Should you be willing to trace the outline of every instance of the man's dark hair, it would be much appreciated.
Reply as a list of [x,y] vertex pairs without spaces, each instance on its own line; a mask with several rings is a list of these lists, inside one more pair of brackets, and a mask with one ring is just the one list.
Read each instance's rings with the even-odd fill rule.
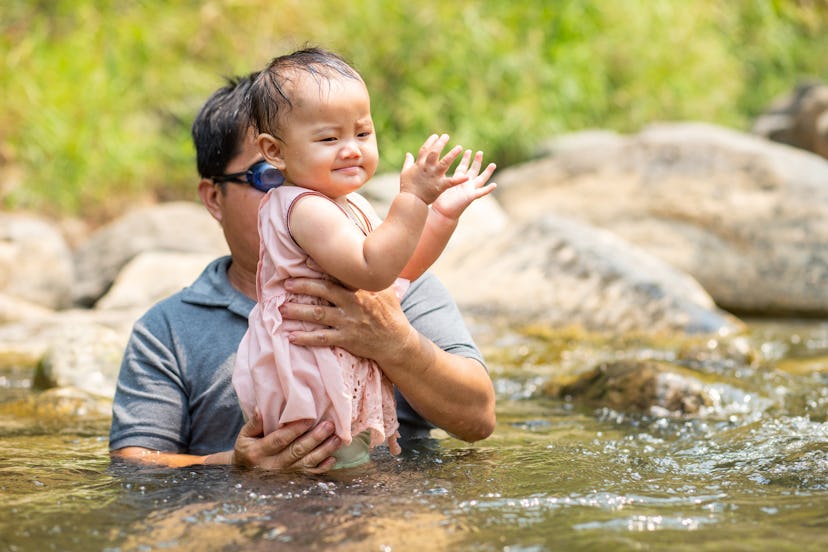
[[212,94],[197,114],[191,128],[191,133],[196,151],[197,169],[202,179],[224,174],[228,164],[240,151],[250,126],[248,105],[250,88],[260,72],[254,72],[244,76],[227,78],[227,84]]
[[249,102],[250,114],[249,119],[254,128],[261,133],[267,133],[278,137],[277,129],[281,115],[292,107],[288,92],[290,83],[294,80],[296,73],[300,71],[310,75],[320,83],[334,76],[339,75],[360,81],[364,80],[359,74],[345,59],[334,53],[320,48],[310,47],[292,53],[274,58],[260,73],[250,88],[250,98]]

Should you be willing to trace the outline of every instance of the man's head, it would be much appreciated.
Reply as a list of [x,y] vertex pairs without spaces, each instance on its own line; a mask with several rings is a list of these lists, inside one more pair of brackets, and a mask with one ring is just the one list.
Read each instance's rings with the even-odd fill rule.
[[248,116],[248,98],[251,87],[259,73],[254,72],[245,76],[228,79],[227,84],[213,93],[198,113],[191,128],[191,133],[196,151],[197,169],[200,176],[204,178],[225,174],[228,164],[242,150],[242,144],[247,137],[250,126]]
[[259,239],[257,225],[257,211],[263,192],[246,183],[235,180],[224,181],[216,178],[221,175],[244,173],[261,158],[248,117],[248,92],[258,72],[230,80],[226,85],[213,93],[196,116],[192,128],[192,135],[197,156],[197,168],[201,177],[198,188],[199,195],[206,208],[221,225],[233,259],[231,268],[235,274],[240,274],[245,286],[249,285],[255,291],[255,274],[258,257]]

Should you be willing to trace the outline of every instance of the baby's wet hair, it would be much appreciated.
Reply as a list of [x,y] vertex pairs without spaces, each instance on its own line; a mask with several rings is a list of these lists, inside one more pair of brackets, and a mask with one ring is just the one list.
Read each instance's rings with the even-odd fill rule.
[[309,47],[272,59],[259,74],[250,88],[249,97],[250,120],[256,132],[270,134],[277,137],[281,117],[293,107],[289,94],[289,88],[298,72],[303,72],[321,83],[337,76],[363,81],[361,75],[343,58],[337,54],[318,47]]

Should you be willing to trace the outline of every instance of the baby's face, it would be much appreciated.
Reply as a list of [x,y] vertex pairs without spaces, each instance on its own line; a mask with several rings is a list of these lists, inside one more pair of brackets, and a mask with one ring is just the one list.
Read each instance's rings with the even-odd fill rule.
[[378,162],[378,151],[370,107],[370,99],[366,86],[362,81],[339,76],[318,80],[305,73],[300,73],[294,82],[290,94],[292,106],[281,122],[281,146],[284,168],[280,167],[291,183],[319,191],[332,198],[341,197],[358,189],[374,175]]

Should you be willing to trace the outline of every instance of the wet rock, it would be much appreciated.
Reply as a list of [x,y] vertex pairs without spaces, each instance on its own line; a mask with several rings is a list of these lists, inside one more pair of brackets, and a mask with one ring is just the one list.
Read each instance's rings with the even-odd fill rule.
[[[109,357],[109,347],[119,342],[125,344],[132,326],[142,311],[130,309],[105,311],[78,309],[77,310],[57,311],[46,317],[36,317],[0,325],[0,367],[10,366],[34,368],[54,349],[76,334],[80,342],[94,345],[94,340],[100,338],[111,345],[99,347],[99,351]],[[91,337],[83,336],[88,331]],[[89,366],[96,366],[94,362]]]
[[99,396],[80,389],[66,387],[50,389],[42,392],[33,393],[22,399],[0,403],[0,415],[9,415],[18,418],[33,418],[41,421],[56,420],[63,420],[67,418],[79,418],[84,419],[108,417],[111,413],[111,400]]
[[51,337],[48,348],[38,364],[34,378],[35,388],[72,387],[97,396],[110,398],[114,396],[117,376],[126,342],[122,335],[108,328],[94,325],[74,325],[63,327]]
[[713,405],[714,401],[708,394],[703,384],[692,372],[664,362],[627,360],[599,364],[593,369],[578,376],[576,380],[571,382],[550,381],[544,388],[544,394],[551,397],[568,399],[597,408],[604,407],[621,412],[650,414],[660,416],[675,416],[700,414],[706,407]]

